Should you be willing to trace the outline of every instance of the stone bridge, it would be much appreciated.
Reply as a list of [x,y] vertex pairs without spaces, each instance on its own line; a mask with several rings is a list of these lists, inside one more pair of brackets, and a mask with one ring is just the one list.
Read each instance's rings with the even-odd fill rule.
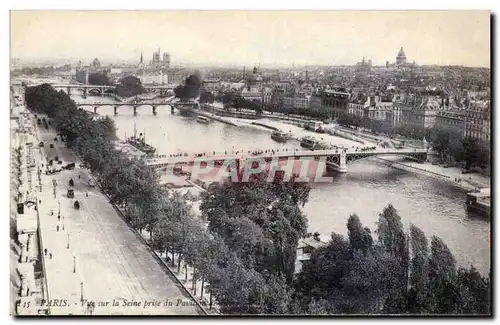
[[[65,91],[69,95],[71,95],[72,91],[78,91],[85,95],[90,94],[103,96],[105,94],[113,94],[117,84],[109,85],[101,85],[75,84],[70,83],[66,84],[54,82],[46,82],[33,80],[33,81],[28,83],[27,86],[34,86],[46,83],[50,84],[53,88],[57,90],[61,90]],[[143,85],[143,87],[147,93],[155,92],[159,92],[160,96],[168,95],[168,92],[173,90],[177,85],[173,84],[166,84],[162,85]],[[17,81],[13,81],[11,86],[20,88],[23,82]]]
[[[117,85],[96,85],[74,84],[50,84],[57,90],[62,90],[66,91],[68,95],[71,95],[72,90],[80,91],[84,95],[88,94],[102,96],[105,94],[113,94]],[[143,85],[143,87],[147,93],[155,92],[159,92],[160,96],[165,96],[177,86],[173,84],[167,84],[165,85]]]
[[262,153],[256,155],[249,153],[221,154],[198,156],[189,156],[150,158],[146,160],[146,164],[157,168],[161,168],[184,165],[206,164],[209,162],[213,162],[215,166],[223,166],[226,160],[236,161],[238,168],[250,164],[268,163],[274,159],[282,160],[311,158],[318,161],[322,157],[326,157],[326,164],[328,169],[343,173],[347,172],[347,164],[357,160],[374,156],[386,156],[393,155],[402,156],[420,162],[424,162],[427,158],[427,149],[386,149],[378,148],[373,150],[357,151],[350,149],[340,149],[318,150],[313,151],[300,149]]
[[118,113],[118,109],[121,107],[133,107],[134,115],[137,115],[137,108],[141,106],[149,106],[152,108],[152,112],[156,115],[158,106],[171,105],[172,98],[165,99],[157,98],[156,99],[146,100],[133,100],[120,103],[105,103],[101,102],[85,103],[77,103],[78,109],[83,109],[83,107],[92,107],[94,114],[98,114],[97,113],[99,107],[108,106],[113,107],[114,113],[116,116]]

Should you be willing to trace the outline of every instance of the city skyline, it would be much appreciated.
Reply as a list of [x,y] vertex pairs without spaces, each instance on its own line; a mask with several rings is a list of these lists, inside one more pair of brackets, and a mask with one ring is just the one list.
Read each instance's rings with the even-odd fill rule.
[[284,11],[278,12],[262,11],[97,11],[11,11],[11,57],[20,59],[35,58],[70,60],[80,59],[85,63],[96,56],[102,61],[122,61],[139,62],[141,50],[147,63],[153,52],[160,48],[171,55],[172,64],[181,63],[211,65],[250,65],[259,64],[271,66],[285,65],[352,65],[364,58],[372,60],[374,65],[384,65],[386,61],[393,63],[400,48],[404,48],[409,62],[425,65],[459,65],[490,68],[490,13],[486,11],[388,11],[384,12],[352,11]]

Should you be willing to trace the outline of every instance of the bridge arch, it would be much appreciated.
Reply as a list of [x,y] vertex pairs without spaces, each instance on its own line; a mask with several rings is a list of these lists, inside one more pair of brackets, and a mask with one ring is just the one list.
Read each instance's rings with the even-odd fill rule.
[[88,90],[88,94],[97,95],[101,95],[101,89],[97,88],[91,88]]

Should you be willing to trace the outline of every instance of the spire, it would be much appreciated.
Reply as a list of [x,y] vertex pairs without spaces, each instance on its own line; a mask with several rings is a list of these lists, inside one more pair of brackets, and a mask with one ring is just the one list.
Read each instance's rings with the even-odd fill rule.
[[141,64],[143,64],[143,53],[141,49],[140,65]]

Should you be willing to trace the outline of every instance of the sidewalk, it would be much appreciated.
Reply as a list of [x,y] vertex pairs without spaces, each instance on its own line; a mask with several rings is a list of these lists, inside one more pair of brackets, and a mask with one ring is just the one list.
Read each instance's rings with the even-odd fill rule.
[[[83,315],[85,312],[80,301],[81,295],[81,284],[83,280],[79,265],[75,265],[75,273],[73,273],[74,265],[77,261],[73,259],[75,253],[71,247],[67,249],[67,236],[68,230],[66,224],[63,231],[63,224],[64,220],[62,216],[59,222],[57,218],[59,209],[58,200],[62,200],[61,193],[57,193],[57,198],[54,198],[52,190],[53,188],[52,180],[56,178],[45,175],[42,171],[41,181],[43,190],[38,192],[39,207],[40,225],[40,231],[44,247],[48,251],[45,255],[45,260],[47,284],[50,295],[51,303],[50,310],[52,315]],[[45,167],[47,163],[44,156],[37,150],[36,158],[38,167],[43,171],[42,163]],[[67,215],[65,204],[61,204],[61,216]],[[52,306],[55,300],[63,300],[57,303],[63,306]],[[51,210],[54,215],[49,215]],[[59,231],[56,230],[59,225]]]
[[[62,307],[51,307],[51,314],[60,315],[89,315],[86,306],[81,304],[81,297],[96,302],[92,315],[199,315],[201,311],[191,304],[176,304],[177,301],[188,302],[191,298],[180,289],[180,285],[169,275],[119,216],[106,197],[96,188],[90,188],[86,182],[90,177],[88,171],[79,167],[79,163],[71,150],[65,147],[61,140],[53,141],[55,135],[52,130],[41,129],[39,133],[39,140],[44,142],[43,154],[37,154],[42,173],[42,191],[39,195],[40,205],[40,219],[43,244],[47,250],[46,265],[46,275],[51,299],[67,299]],[[46,157],[53,159],[56,154],[65,163],[76,162],[75,170],[64,170],[53,175],[45,175]],[[74,198],[67,198],[68,181],[71,177],[74,182]],[[53,178],[57,182],[55,199],[53,192]],[[75,200],[80,201],[80,209],[73,208]],[[54,143],[54,148],[50,148],[50,143]],[[61,217],[58,221],[59,207]],[[174,304],[166,304],[166,300]]]

